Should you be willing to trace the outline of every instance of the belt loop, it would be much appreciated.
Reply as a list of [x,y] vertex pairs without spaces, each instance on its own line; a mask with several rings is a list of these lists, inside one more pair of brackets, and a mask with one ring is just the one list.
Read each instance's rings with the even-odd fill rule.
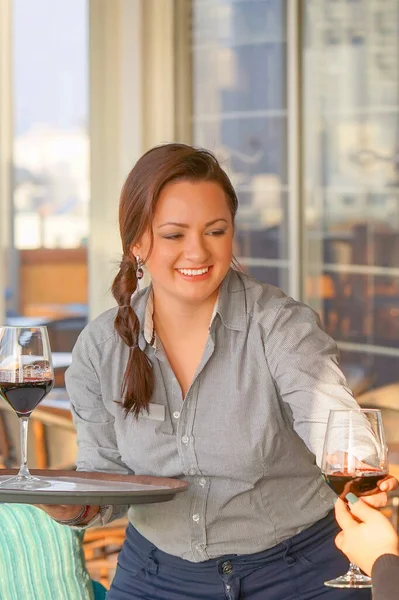
[[150,573],[155,575],[159,572],[158,571],[159,566],[156,560],[153,556],[154,549],[149,553],[146,568]]
[[287,565],[287,566],[291,566],[297,563],[295,557],[290,554],[291,548],[291,540],[288,540],[284,542],[285,549],[283,552],[283,559]]

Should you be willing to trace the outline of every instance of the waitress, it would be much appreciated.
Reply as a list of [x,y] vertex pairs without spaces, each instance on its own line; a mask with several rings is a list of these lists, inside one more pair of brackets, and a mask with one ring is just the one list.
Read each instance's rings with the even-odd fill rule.
[[[348,563],[333,543],[338,530],[332,512],[334,495],[323,481],[319,467],[329,409],[358,407],[338,366],[336,344],[321,328],[317,314],[271,285],[261,283],[232,266],[234,225],[238,202],[230,180],[211,152],[179,144],[166,144],[148,151],[131,170],[122,190],[119,214],[123,256],[112,290],[118,306],[102,314],[87,326],[76,344],[66,380],[77,431],[79,470],[182,478],[190,482],[189,490],[168,503],[119,507],[43,507],[60,522],[78,527],[104,524],[128,511],[129,523],[115,576],[106,600],[257,600],[370,599],[369,590],[338,590],[325,587],[323,582],[342,573]],[[392,477],[381,484],[381,492],[368,500],[377,506],[386,503],[386,490],[395,488],[396,482]],[[137,291],[143,268],[148,269],[152,283],[147,289]]]

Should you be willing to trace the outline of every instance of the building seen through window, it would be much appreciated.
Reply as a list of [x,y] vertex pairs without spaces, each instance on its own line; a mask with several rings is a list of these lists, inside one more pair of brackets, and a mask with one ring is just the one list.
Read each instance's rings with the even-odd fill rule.
[[44,322],[48,319],[87,316],[87,244],[89,232],[89,205],[90,199],[88,109],[88,3],[84,0],[72,0],[56,2],[49,0],[14,0],[11,4],[12,107],[13,121],[12,163],[12,190],[6,309],[8,319],[24,316]]
[[[289,275],[294,268],[292,256],[300,256],[299,279],[302,299],[318,311],[327,330],[339,343],[343,364],[353,377],[365,386],[396,382],[399,366],[399,6],[396,0],[308,0],[300,4],[303,10],[297,17],[297,39],[293,39],[289,23],[291,4],[280,0],[225,0],[215,3],[202,0],[192,0],[192,66],[193,88],[192,130],[195,143],[210,148],[222,159],[237,188],[240,204],[237,221],[236,252],[242,265],[257,278],[281,287],[290,294]],[[298,73],[300,121],[295,123],[288,97],[294,92],[288,86],[290,70],[297,68],[297,60],[302,67]],[[290,174],[290,146],[294,143],[299,149],[300,186],[296,190]],[[299,218],[303,226],[298,240],[292,228],[292,216],[297,209],[293,197],[294,192],[299,194]],[[296,54],[288,50],[297,42]]]

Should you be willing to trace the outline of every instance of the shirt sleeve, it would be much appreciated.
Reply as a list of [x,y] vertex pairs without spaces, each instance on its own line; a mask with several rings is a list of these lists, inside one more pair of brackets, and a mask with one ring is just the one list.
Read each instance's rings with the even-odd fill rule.
[[[71,410],[77,433],[78,454],[77,459],[77,471],[101,472],[125,474],[134,474],[122,461],[117,444],[114,425],[114,418],[105,407],[102,397],[99,378],[91,358],[91,350],[83,332],[76,343],[72,355],[72,363],[66,373],[66,387],[71,403]],[[128,508],[127,504],[110,507],[103,507],[100,514],[95,516],[86,526],[104,525],[124,515]]]
[[342,409],[359,408],[338,365],[338,348],[332,338],[322,329],[318,315],[309,307],[287,297],[279,310],[270,329],[266,334],[265,347],[267,361],[281,399],[288,404],[292,412],[293,424],[295,430],[316,457],[316,462],[320,466],[328,417],[330,409]]
[[371,572],[373,591],[373,598],[376,600],[396,600],[399,596],[399,557],[392,554],[387,554],[379,557],[374,564]]

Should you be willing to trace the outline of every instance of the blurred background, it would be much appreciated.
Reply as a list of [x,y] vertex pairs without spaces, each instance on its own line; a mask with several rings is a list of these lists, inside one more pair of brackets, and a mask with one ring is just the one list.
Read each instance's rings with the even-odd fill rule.
[[[399,260],[399,0],[56,0],[0,0],[0,323],[47,324],[54,355],[57,390],[32,415],[31,463],[40,467],[73,465],[76,448],[63,378],[74,342],[87,321],[115,304],[109,291],[121,254],[117,218],[119,192],[126,175],[143,152],[161,142],[179,141],[207,147],[219,157],[236,187],[240,202],[236,231],[236,254],[243,268],[262,281],[281,287],[286,293],[311,305],[320,315],[325,328],[339,343],[342,367],[357,398],[365,405],[383,407],[392,457],[399,464]],[[14,425],[0,417],[0,463],[10,466],[17,461],[16,445],[8,434]],[[73,440],[61,444],[60,428]]]
[[238,191],[240,201],[235,250],[243,267],[260,280],[270,282],[314,307],[341,349],[342,362],[354,386],[379,386],[396,380],[399,367],[399,8],[398,0],[112,0],[1,0],[1,103],[0,114],[2,297],[0,321],[49,322],[55,351],[69,351],[79,329],[91,318],[114,303],[108,291],[120,254],[117,221],[119,188],[132,165],[145,150],[158,143],[177,140],[210,148],[222,160]]
[[397,381],[399,366],[399,0],[111,0],[1,0],[0,133],[1,300],[0,321],[11,323],[48,323],[54,352],[68,352],[87,320],[113,304],[109,289],[120,255],[116,212],[121,184],[134,163],[145,150],[158,143],[176,140],[207,147],[220,158],[238,190],[240,205],[237,222],[236,253],[244,269],[314,307],[340,348],[342,365],[357,392]]

